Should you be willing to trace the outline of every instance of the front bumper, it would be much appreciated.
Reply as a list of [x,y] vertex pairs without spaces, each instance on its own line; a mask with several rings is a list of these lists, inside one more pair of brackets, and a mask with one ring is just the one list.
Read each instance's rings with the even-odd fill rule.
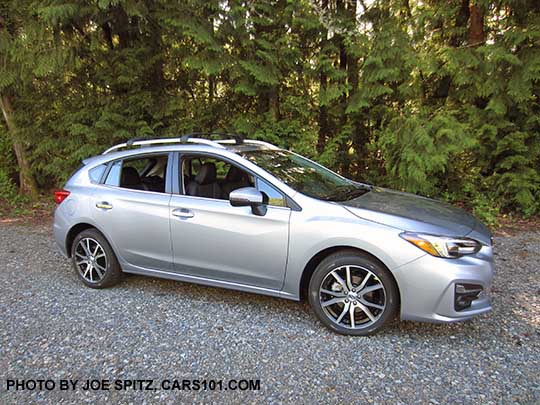
[[[399,287],[401,299],[401,319],[442,323],[459,321],[469,319],[477,315],[485,313],[492,309],[489,295],[494,268],[492,250],[492,246],[484,246],[476,255],[454,259],[445,259],[431,256],[427,254],[394,270],[393,272]],[[456,289],[458,284],[481,286],[482,291],[478,297],[471,302],[469,307],[456,311]]]

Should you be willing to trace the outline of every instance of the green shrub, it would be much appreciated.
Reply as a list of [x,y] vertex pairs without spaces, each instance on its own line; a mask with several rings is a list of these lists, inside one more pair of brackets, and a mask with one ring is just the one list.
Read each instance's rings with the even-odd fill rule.
[[472,200],[473,212],[474,215],[488,226],[488,227],[493,228],[498,225],[498,220],[500,213],[500,205],[493,199],[481,194],[477,194]]
[[14,202],[18,197],[17,189],[15,185],[5,170],[0,168],[0,198],[5,200],[9,202]]

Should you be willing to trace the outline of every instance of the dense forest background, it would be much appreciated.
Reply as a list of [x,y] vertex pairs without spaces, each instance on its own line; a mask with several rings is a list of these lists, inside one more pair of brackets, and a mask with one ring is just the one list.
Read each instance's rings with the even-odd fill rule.
[[38,198],[39,193],[61,185],[84,157],[100,153],[109,146],[135,136],[171,136],[193,131],[219,130],[234,131],[300,152],[351,178],[462,203],[489,222],[501,212],[514,212],[529,216],[540,211],[540,0],[271,0],[189,0],[185,1],[115,0],[74,1],[58,0],[0,0],[0,104],[4,118],[0,123],[0,197],[8,201]]

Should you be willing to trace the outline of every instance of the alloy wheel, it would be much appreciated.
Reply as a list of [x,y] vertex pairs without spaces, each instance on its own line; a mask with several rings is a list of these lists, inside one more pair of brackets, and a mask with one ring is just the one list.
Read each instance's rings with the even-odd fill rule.
[[348,265],[338,267],[329,272],[323,280],[319,290],[319,298],[321,307],[328,318],[337,325],[351,329],[364,329],[375,323],[382,315],[386,306],[386,291],[380,279],[371,271],[364,267],[356,265]]
[[80,240],[75,249],[75,261],[80,275],[87,281],[91,283],[97,283],[104,279],[107,267],[107,258],[104,250],[100,243],[94,239],[88,237]]

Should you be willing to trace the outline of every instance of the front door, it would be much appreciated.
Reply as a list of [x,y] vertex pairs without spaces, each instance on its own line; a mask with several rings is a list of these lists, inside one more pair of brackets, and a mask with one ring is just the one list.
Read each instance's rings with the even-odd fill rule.
[[254,215],[250,207],[233,207],[226,198],[233,189],[245,186],[271,187],[265,183],[232,164],[214,157],[197,155],[197,157],[182,156],[183,195],[172,195],[170,204],[171,216],[171,235],[174,259],[174,270],[179,273],[200,277],[278,290],[282,287],[285,273],[288,249],[289,222],[291,210],[275,196],[268,199],[273,205],[269,205],[266,214],[262,216]]

